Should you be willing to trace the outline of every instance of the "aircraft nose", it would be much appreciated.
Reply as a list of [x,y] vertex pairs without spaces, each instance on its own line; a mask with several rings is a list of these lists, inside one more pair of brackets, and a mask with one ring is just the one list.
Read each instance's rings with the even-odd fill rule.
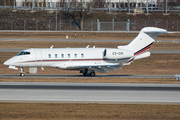
[[9,65],[9,60],[8,60],[4,62],[4,65]]

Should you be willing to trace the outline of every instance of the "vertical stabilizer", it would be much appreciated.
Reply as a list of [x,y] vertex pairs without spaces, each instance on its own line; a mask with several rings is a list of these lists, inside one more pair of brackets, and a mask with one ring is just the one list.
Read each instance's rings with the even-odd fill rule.
[[157,36],[161,33],[169,33],[164,29],[163,29],[152,27],[146,27],[144,28],[143,28],[135,39],[127,45],[125,46],[118,46],[119,49],[127,49],[134,52],[134,55],[137,55],[149,49],[155,40]]

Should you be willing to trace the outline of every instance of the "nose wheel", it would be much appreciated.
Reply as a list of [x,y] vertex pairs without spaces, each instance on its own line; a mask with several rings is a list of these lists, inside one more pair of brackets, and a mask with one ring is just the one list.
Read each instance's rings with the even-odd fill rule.
[[21,75],[22,77],[26,75],[24,73],[20,73],[20,77]]
[[20,73],[21,71],[20,76],[24,77],[22,76],[25,76],[24,70],[21,66],[20,71],[21,69]]

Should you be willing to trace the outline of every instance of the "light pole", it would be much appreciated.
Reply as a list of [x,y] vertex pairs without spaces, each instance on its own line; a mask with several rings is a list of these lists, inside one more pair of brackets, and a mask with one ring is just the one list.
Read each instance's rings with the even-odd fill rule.
[[147,15],[148,13],[148,0],[147,0],[146,7]]
[[15,9],[15,0],[14,1],[14,11]]
[[51,1],[51,12],[52,10],[52,0]]

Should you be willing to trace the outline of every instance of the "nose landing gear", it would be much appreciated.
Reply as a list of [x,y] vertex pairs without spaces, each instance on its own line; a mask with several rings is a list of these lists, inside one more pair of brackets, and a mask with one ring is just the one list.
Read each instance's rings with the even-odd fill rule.
[[20,76],[24,77],[22,76],[26,75],[24,73],[20,73]]
[[20,72],[20,76],[23,76],[21,77],[25,76],[24,70],[21,66],[20,70],[21,74]]

